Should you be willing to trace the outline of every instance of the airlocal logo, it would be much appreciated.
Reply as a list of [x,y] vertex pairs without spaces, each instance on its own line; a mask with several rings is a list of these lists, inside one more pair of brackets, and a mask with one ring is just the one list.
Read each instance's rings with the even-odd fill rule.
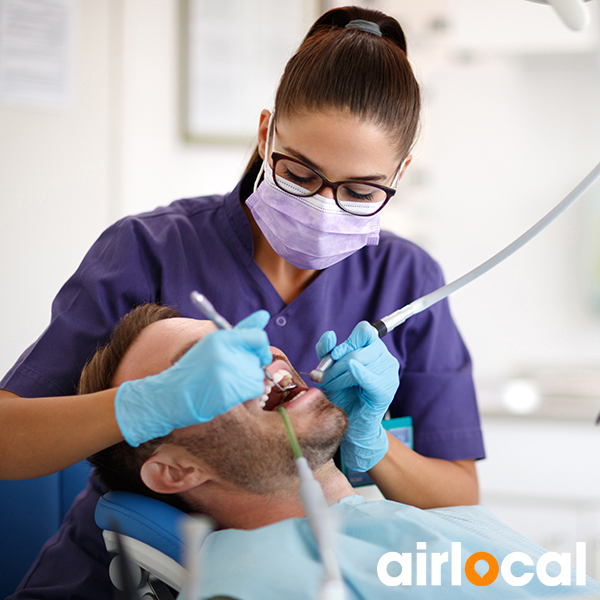
[[[477,586],[487,586],[493,584],[500,573],[506,583],[512,586],[524,586],[534,578],[533,570],[517,576],[513,575],[512,568],[515,563],[520,563],[526,567],[534,567],[534,561],[525,552],[513,552],[504,557],[500,566],[493,554],[485,552],[477,552],[470,555],[465,562],[464,573],[469,582]],[[539,558],[535,567],[535,573],[541,583],[547,586],[568,586],[572,584],[571,553],[547,552]],[[412,586],[412,553],[388,552],[381,557],[377,566],[377,573],[381,582],[387,586]],[[448,552],[430,554],[430,585],[437,586],[442,584],[442,565],[450,562],[451,585],[456,586],[462,585],[462,551],[460,542],[452,542],[450,556]],[[581,586],[586,585],[585,565],[586,561],[586,542],[577,542],[575,557],[576,585]],[[427,586],[427,552],[416,552],[416,586]],[[393,576],[389,574],[388,567],[395,562],[401,566],[400,575]],[[484,575],[479,575],[474,566],[480,561],[484,561],[488,567]],[[557,575],[548,574],[549,563],[558,563],[559,571]],[[426,542],[417,542],[417,550],[426,550]]]

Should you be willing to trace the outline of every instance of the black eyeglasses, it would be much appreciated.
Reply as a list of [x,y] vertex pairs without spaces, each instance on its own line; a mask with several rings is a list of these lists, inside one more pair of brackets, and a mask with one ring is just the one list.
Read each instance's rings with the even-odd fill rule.
[[368,182],[354,181],[346,181],[332,182],[320,173],[296,159],[277,152],[272,152],[274,182],[281,190],[299,197],[309,197],[319,193],[325,186],[332,189],[336,204],[345,212],[358,216],[371,216],[379,212],[396,192],[396,189]]

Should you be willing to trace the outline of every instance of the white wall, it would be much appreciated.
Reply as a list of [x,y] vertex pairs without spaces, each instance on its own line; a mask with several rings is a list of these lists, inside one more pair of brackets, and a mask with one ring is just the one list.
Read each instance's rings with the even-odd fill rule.
[[40,334],[49,317],[51,300],[62,283],[75,268],[86,249],[107,223],[110,207],[111,137],[111,54],[109,41],[111,36],[111,4],[107,2],[86,2],[78,6],[76,18],[77,24],[76,87],[74,103],[69,109],[45,109],[0,105],[0,315],[0,371],[5,372],[23,349]]
[[[179,2],[175,0],[78,0],[78,20],[76,92],[73,106],[62,111],[0,105],[0,354],[0,371],[5,372],[25,347],[39,335],[47,321],[51,299],[102,229],[123,214],[150,209],[182,196],[225,191],[234,185],[252,148],[186,145],[179,132]],[[386,4],[407,24],[410,54],[424,83],[425,126],[412,169],[398,195],[397,207],[387,210],[386,225],[423,243],[443,265],[448,280],[460,275],[510,242],[562,197],[600,159],[600,72],[597,55],[589,51],[544,55],[499,51],[478,53],[476,39],[467,53],[457,50],[448,34],[430,27],[435,18],[452,26],[452,3],[442,0],[417,5],[406,0]],[[531,245],[481,281],[458,293],[451,301],[457,321],[471,349],[480,381],[504,377],[525,365],[575,363],[600,364],[600,325],[589,299],[585,235],[591,212],[591,196],[600,194],[597,188]],[[530,3],[511,0],[515,8]]]
[[[577,34],[565,28],[550,7],[519,0],[431,0],[415,9],[409,0],[381,1],[377,4],[395,14],[406,27],[410,58],[423,85],[424,113],[422,135],[407,179],[399,190],[398,203],[406,206],[389,211],[388,227],[416,238],[439,260],[449,281],[461,276],[506,246],[557,204],[600,160],[600,3],[590,3],[593,21],[589,30]],[[600,311],[592,286],[592,271],[600,258],[598,215],[600,211],[600,184],[593,189],[545,232],[500,267],[450,298],[453,313],[473,355],[477,382],[485,385],[537,367],[584,365],[600,370]]]
[[[49,319],[51,300],[100,232],[120,216],[165,204],[178,197],[227,191],[236,183],[251,148],[185,145],[179,133],[179,41],[177,0],[77,0],[76,90],[73,106],[64,110],[44,110],[0,104],[0,372],[6,372],[24,348],[40,334]],[[384,9],[394,12],[406,25],[411,57],[424,84],[424,130],[410,170],[385,218],[387,226],[422,243],[441,263],[450,281],[505,246],[554,205],[600,158],[600,71],[597,50],[581,52],[512,52],[505,46],[486,53],[480,46],[487,36],[475,36],[468,51],[457,49],[451,39],[453,7],[483,0],[432,0],[417,3],[412,0],[381,0]],[[590,224],[594,216],[600,222],[600,191],[598,186],[539,238],[491,274],[453,297],[450,305],[473,355],[478,383],[501,379],[519,370],[537,365],[585,364],[600,369],[600,321],[591,304],[589,265]],[[483,497],[508,510],[493,494],[506,493],[521,507],[523,495],[561,496],[566,478],[543,469],[547,448],[560,443],[560,424],[549,429],[545,438],[536,437],[535,454],[527,446],[531,423],[521,425],[518,440],[488,420],[490,460],[481,466]],[[524,526],[538,509],[538,498],[529,499],[533,509],[502,517],[532,537],[538,535]],[[514,464],[519,463],[531,490],[515,489]],[[485,0],[486,7],[501,4],[506,10],[528,5],[522,0]],[[569,473],[575,461],[558,451],[561,473]],[[581,485],[573,494],[597,499],[597,488]],[[571,452],[578,452],[577,433],[570,430]],[[593,472],[594,452],[583,459]],[[510,41],[507,36],[494,36],[499,46]],[[570,505],[565,510],[571,517],[579,509]],[[488,27],[497,25],[495,18],[484,19]],[[448,31],[430,24],[449,24]],[[543,518],[562,525],[560,518]]]
[[169,202],[178,197],[224,192],[235,186],[251,153],[252,146],[205,146],[184,144],[180,132],[180,109],[179,78],[180,72],[179,3],[175,0],[127,0],[123,5],[123,29],[125,33],[123,52],[122,95],[121,182],[121,215],[150,209]]
[[105,227],[122,215],[147,210],[184,196],[227,191],[235,185],[250,154],[251,147],[214,147],[185,145],[179,133],[179,2],[175,0],[112,0],[105,2],[79,0],[76,4],[77,39],[75,49],[76,70],[74,103],[67,109],[44,109],[0,104],[0,315],[0,372],[5,373],[24,349],[41,333],[49,320],[51,300],[62,284],[75,269],[88,248]]
[[[433,169],[430,207],[431,249],[444,266],[449,279],[454,279],[497,252],[536,222],[557,203],[600,161],[600,68],[596,55],[566,55],[482,59],[445,65],[432,80],[430,163]],[[586,227],[593,213],[593,203],[600,198],[600,184],[592,190],[539,237],[488,275],[461,291],[451,300],[454,312],[474,355],[477,375],[486,379],[501,377],[531,366],[577,364],[600,366],[600,319],[592,304],[587,254],[591,251]]]

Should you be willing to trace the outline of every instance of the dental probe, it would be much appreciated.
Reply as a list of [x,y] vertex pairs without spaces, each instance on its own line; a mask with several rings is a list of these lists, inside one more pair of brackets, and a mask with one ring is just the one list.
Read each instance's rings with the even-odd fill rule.
[[[210,301],[203,295],[196,291],[192,291],[190,295],[191,300],[194,305],[206,318],[210,320],[220,329],[229,330],[234,328],[223,316],[218,313]],[[263,367],[265,375],[281,392],[288,391],[297,387],[297,384],[291,384],[283,388],[279,383],[274,381],[273,376]]]
[[316,541],[325,572],[324,580],[317,600],[345,600],[346,596],[342,576],[335,555],[333,544],[333,537],[334,529],[328,505],[320,483],[315,479],[312,471],[306,459],[303,455],[289,416],[284,406],[280,404],[277,409],[282,419],[293,452],[300,481],[299,491],[302,503],[310,529]]
[[[536,236],[580,198],[600,177],[600,162],[566,197],[534,225],[509,245],[492,257],[471,271],[454,281],[416,300],[385,317],[372,323],[380,338],[388,333],[411,317],[423,311],[476,279],[496,266],[514,253]],[[335,362],[331,357],[331,352],[324,356],[317,367],[310,374],[310,378],[317,383],[322,383],[325,372]]]

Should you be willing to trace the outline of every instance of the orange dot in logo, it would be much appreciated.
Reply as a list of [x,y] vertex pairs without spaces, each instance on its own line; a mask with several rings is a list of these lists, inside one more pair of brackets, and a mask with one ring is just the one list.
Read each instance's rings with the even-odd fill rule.
[[[497,578],[499,571],[499,566],[497,561],[494,556],[486,552],[478,552],[471,555],[467,560],[465,566],[465,574],[468,580],[473,584],[477,586],[487,586],[493,583]],[[481,560],[485,561],[488,565],[488,571],[482,576],[479,575],[475,569],[475,564]]]

